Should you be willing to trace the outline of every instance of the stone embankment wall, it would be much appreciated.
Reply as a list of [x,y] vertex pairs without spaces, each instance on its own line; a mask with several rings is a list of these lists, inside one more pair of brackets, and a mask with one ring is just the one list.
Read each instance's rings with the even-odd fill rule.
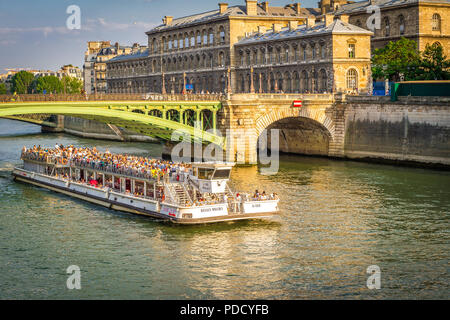
[[345,123],[343,152],[344,158],[379,160],[399,162],[412,162],[433,165],[441,165],[450,166],[450,97],[400,97],[399,101],[391,102],[388,97],[363,97],[355,96],[346,98],[344,103],[336,103],[335,108],[344,110],[343,114]]
[[121,128],[120,128],[103,123],[95,121],[79,118],[68,116],[58,116],[58,128],[47,128],[43,127],[43,131],[64,132],[78,136],[97,139],[121,141],[133,141],[154,142],[158,142],[158,140],[148,136],[136,134],[137,133]]

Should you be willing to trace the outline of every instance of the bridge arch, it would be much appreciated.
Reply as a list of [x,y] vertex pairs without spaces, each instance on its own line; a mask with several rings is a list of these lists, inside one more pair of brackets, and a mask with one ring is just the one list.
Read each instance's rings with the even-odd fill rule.
[[322,125],[325,129],[326,128],[332,140],[334,140],[335,134],[335,129],[333,121],[325,114],[325,110],[311,110],[307,108],[285,108],[281,109],[276,109],[256,119],[256,123],[255,127],[257,136],[258,136],[267,128],[272,124],[278,121],[286,118],[301,117],[310,119],[315,121]]
[[[279,129],[279,150],[282,152],[324,156],[328,155],[331,145],[335,138],[335,130],[333,122],[326,116],[324,110],[318,109],[308,110],[308,108],[284,108],[273,110],[267,114],[260,117],[256,120],[256,136],[260,137],[264,130]],[[268,147],[271,148],[271,134],[268,132]]]

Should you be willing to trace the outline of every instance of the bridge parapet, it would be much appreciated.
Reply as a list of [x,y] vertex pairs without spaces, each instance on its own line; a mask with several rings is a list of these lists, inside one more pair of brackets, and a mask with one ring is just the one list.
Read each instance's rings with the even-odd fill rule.
[[224,100],[225,96],[222,94],[154,94],[150,93],[146,94],[92,94],[88,95],[78,94],[40,94],[0,95],[0,103],[13,102],[35,102],[68,101],[178,101],[217,101]]

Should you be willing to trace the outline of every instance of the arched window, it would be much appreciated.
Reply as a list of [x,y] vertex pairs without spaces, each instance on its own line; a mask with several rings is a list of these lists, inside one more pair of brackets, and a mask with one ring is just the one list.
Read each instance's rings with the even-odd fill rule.
[[221,51],[219,54],[219,66],[223,67],[225,62],[224,59],[224,53]]
[[398,18],[399,27],[399,31],[400,35],[403,35],[405,32],[405,20],[403,16],[404,15],[400,15]]
[[389,19],[387,16],[384,20],[384,26],[385,24],[384,32],[385,30],[384,35],[386,36],[390,36],[390,26]]
[[435,31],[440,31],[441,29],[441,18],[439,14],[435,13],[432,17],[432,30]]
[[201,36],[199,31],[198,30],[196,35],[197,41],[197,46],[201,46],[202,42],[201,40]]
[[209,35],[209,44],[212,45],[214,44],[214,34],[212,30],[212,29],[208,32],[210,32]]
[[356,69],[352,68],[347,71],[346,79],[347,89],[349,89],[353,90],[358,88],[358,75]]
[[224,28],[221,26],[219,30],[219,34],[220,40],[221,43],[225,43],[225,35]]

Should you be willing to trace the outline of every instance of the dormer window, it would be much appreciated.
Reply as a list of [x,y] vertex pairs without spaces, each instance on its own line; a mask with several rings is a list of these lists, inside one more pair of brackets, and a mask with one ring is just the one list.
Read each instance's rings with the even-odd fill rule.
[[349,45],[348,43],[348,53],[349,51],[348,56],[350,58],[355,58],[355,45],[354,43],[350,43]]

